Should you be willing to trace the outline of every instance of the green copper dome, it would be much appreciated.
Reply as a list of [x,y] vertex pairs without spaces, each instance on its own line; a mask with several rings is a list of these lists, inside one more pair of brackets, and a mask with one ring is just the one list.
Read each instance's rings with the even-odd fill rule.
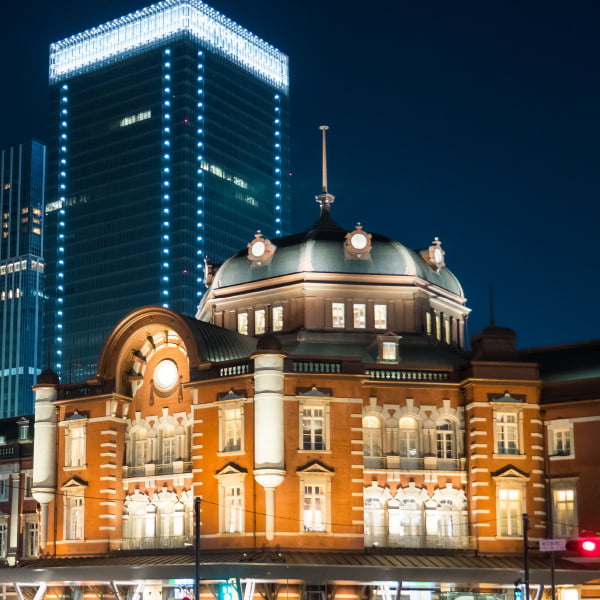
[[287,275],[306,272],[359,275],[415,276],[459,296],[464,297],[462,288],[457,278],[444,266],[437,268],[431,264],[417,251],[410,249],[398,242],[378,234],[370,234],[370,245],[360,258],[347,252],[347,236],[349,232],[330,219],[326,212],[313,227],[305,232],[271,240],[274,252],[262,261],[248,258],[249,254],[247,249],[240,251],[225,262],[218,270],[213,279],[211,287],[215,289],[271,279]]

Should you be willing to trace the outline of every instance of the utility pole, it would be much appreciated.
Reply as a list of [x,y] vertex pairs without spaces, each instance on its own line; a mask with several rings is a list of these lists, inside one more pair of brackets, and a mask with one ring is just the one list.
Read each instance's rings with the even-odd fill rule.
[[525,596],[525,600],[531,600],[530,596],[529,579],[529,558],[528,535],[528,517],[527,513],[523,513],[522,518],[523,516],[523,550],[524,572]]
[[201,501],[200,497],[195,497],[194,502],[195,532],[195,569],[194,592],[194,600],[199,600],[200,596],[199,582],[200,576],[199,570],[200,558],[200,505]]

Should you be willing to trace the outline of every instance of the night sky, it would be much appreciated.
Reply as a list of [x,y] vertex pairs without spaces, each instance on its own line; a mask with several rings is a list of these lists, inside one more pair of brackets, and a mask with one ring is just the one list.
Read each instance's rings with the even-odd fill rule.
[[[328,141],[329,189],[336,197],[331,216],[350,231],[359,220],[367,231],[385,234],[414,249],[428,246],[435,235],[442,240],[447,266],[460,278],[472,312],[469,322],[470,337],[490,322],[489,289],[493,287],[495,324],[514,328],[521,348],[600,338],[600,251],[597,233],[600,223],[600,1],[480,0],[476,2],[316,0],[213,0],[209,4],[290,56],[292,131],[292,170],[293,232],[305,229],[319,216],[314,196],[320,192],[320,124],[330,125]],[[0,94],[0,148],[36,137],[45,142],[48,44],[146,6],[144,0],[56,1],[22,0],[0,8],[2,71]]]

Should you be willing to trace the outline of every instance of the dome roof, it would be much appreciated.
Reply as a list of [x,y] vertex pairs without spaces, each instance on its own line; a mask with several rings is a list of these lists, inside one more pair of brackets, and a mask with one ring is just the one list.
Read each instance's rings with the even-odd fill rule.
[[271,240],[274,251],[262,264],[248,259],[248,249],[242,250],[227,260],[215,274],[211,287],[220,288],[249,283],[302,272],[349,274],[361,274],[401,276],[405,275],[418,277],[452,293],[464,297],[462,288],[457,278],[444,266],[438,269],[431,266],[419,253],[387,237],[374,233],[370,235],[370,250],[361,260],[348,256],[345,248],[347,236],[349,232],[330,219],[328,214],[324,213],[311,229],[301,233]]

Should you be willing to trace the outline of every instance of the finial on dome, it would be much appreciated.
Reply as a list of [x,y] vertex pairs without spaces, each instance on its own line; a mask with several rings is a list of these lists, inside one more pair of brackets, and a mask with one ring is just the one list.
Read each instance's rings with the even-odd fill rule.
[[322,131],[322,193],[315,198],[317,202],[321,205],[321,216],[328,215],[330,210],[330,206],[334,201],[334,196],[328,193],[327,172],[326,143],[326,132],[330,127],[326,125],[322,125],[318,128]]

